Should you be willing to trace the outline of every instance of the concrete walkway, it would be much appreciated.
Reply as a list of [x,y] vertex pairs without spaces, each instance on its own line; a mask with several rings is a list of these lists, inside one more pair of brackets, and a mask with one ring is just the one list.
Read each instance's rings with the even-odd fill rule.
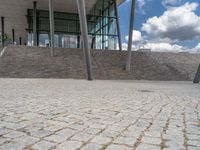
[[91,82],[80,80],[27,79],[0,79],[0,150],[36,149],[43,150],[53,149],[60,150],[73,150],[77,149],[86,150],[135,150],[133,149],[142,150],[200,150],[200,85],[195,85],[190,82],[159,82],[137,81],[95,81]]

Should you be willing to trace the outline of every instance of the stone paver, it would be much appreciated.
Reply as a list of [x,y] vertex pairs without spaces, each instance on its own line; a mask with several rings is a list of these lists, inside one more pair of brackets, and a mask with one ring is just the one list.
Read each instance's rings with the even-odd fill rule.
[[102,149],[103,147],[103,146],[96,143],[87,143],[83,148],[82,146],[81,150],[93,150]]
[[80,80],[33,79],[0,79],[0,149],[5,150],[20,149],[49,150],[66,150],[119,150],[152,150],[177,150],[181,149],[186,150],[200,150],[200,85],[195,85],[189,82],[159,82],[137,81],[95,81],[91,82]]
[[81,148],[81,146],[83,143],[82,142],[74,141],[66,141],[61,144],[57,146],[56,150],[67,150],[65,149],[70,150],[75,150],[79,148]]
[[56,144],[54,143],[43,140],[39,142],[34,144],[32,147],[34,149],[43,150],[47,150],[54,147]]
[[111,144],[111,146],[110,144],[106,150],[129,150],[133,149],[122,145]]

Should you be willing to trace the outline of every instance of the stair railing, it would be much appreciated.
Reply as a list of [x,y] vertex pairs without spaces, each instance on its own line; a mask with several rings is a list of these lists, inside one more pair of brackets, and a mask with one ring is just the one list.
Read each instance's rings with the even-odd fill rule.
[[6,50],[9,45],[13,45],[12,41],[11,40],[8,40],[4,41],[4,48],[1,44],[0,47],[0,57],[2,57]]
[[7,48],[7,46],[3,48],[0,52],[0,57],[2,57]]

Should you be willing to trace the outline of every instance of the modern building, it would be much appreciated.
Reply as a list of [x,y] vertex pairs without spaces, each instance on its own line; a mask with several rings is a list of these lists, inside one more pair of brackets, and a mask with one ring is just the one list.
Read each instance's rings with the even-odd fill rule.
[[[54,47],[65,48],[80,48],[82,45],[82,40],[80,28],[80,24],[78,11],[77,4],[77,0],[39,0],[35,1],[31,0],[0,0],[1,29],[3,24],[4,31],[0,31],[9,37],[14,42],[18,44],[25,44],[29,46],[42,46],[42,47],[50,45],[50,11],[49,13],[50,4],[48,3],[52,2],[52,6],[54,14]],[[120,31],[118,17],[117,6],[126,0],[85,0],[86,11],[87,15],[87,21],[89,40],[89,47],[97,49],[117,49],[118,43],[121,43],[120,35]]]

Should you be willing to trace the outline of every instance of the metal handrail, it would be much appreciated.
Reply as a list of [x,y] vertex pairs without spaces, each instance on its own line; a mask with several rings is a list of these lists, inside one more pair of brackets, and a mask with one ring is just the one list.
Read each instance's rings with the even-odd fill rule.
[[7,46],[5,46],[0,52],[0,57],[2,57],[5,52],[7,48]]
[[3,45],[0,45],[0,57],[2,57],[6,50],[8,46],[13,44],[9,39],[8,41],[4,41],[4,47],[1,46]]

